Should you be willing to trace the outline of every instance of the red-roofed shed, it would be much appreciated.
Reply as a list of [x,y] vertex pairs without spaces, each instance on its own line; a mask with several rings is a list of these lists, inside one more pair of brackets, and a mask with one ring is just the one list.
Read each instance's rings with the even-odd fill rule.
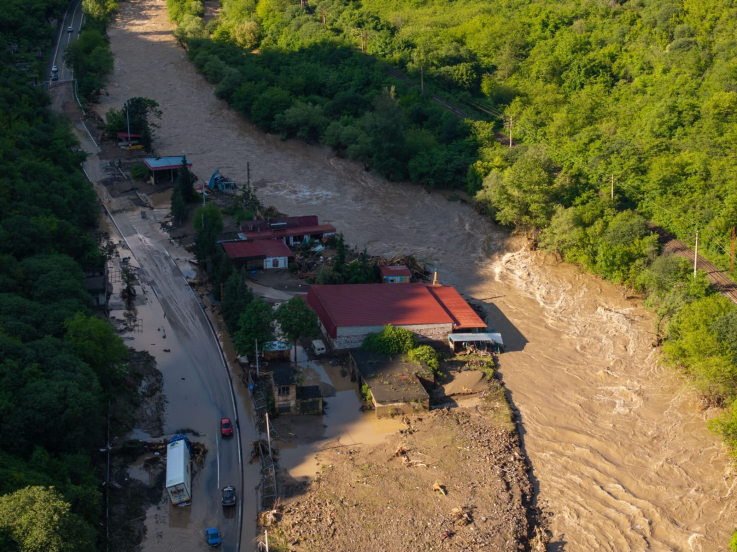
[[259,240],[257,241],[247,241],[225,242],[221,244],[226,253],[236,265],[244,265],[249,269],[265,269],[288,268],[289,259],[293,258],[293,254],[282,240]]
[[353,285],[315,285],[310,288],[306,301],[316,313],[322,329],[335,350],[359,347],[366,335],[379,332],[387,324],[403,327],[415,333],[419,341],[433,341],[444,344],[448,335],[454,331],[485,331],[487,326],[453,288],[420,284],[410,284],[399,286],[391,286],[380,284],[357,284]]

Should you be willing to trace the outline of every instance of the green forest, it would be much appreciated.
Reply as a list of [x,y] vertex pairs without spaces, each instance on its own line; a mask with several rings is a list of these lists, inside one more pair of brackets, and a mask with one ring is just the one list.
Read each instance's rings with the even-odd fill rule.
[[84,271],[99,269],[104,261],[96,228],[99,211],[95,193],[79,167],[84,157],[69,125],[49,111],[50,98],[40,83],[45,79],[48,57],[57,29],[55,21],[67,7],[63,0],[6,0],[0,3],[0,220],[0,550],[11,552],[39,551],[70,552],[98,550],[101,540],[101,494],[98,450],[106,445],[107,405],[112,395],[120,394],[128,350],[107,321],[92,316],[91,298],[83,286]]
[[426,187],[465,190],[479,209],[510,229],[527,234],[544,250],[646,297],[646,305],[655,313],[657,336],[663,340],[663,360],[688,374],[708,402],[726,407],[723,416],[709,424],[737,451],[737,316],[734,304],[716,294],[703,273],[693,276],[686,260],[662,255],[657,226],[691,245],[699,231],[699,252],[722,268],[729,267],[731,230],[737,221],[737,4],[728,0],[645,0],[598,2],[575,1],[385,0],[299,2],[287,0],[222,0],[218,14],[206,21],[204,5],[199,0],[167,0],[170,18],[178,24],[174,35],[187,49],[193,63],[215,87],[215,93],[265,131],[329,145],[341,155],[359,161],[390,180],[411,180]]

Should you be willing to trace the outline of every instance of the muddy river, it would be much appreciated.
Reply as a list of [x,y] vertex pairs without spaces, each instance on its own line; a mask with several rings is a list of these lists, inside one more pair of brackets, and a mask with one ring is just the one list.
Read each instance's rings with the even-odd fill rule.
[[501,357],[501,371],[519,415],[526,451],[531,461],[540,504],[552,513],[553,550],[725,550],[734,525],[733,474],[719,441],[706,430],[704,420],[714,413],[700,411],[695,397],[672,372],[657,366],[649,314],[634,302],[624,300],[615,288],[539,254],[531,254],[465,205],[411,186],[388,183],[333,155],[329,150],[260,133],[213,95],[211,86],[193,69],[171,36],[163,0],[133,0],[121,3],[121,18],[110,30],[116,69],[100,111],[120,107],[129,96],[144,96],[158,100],[164,115],[156,148],[161,155],[177,155],[186,150],[200,178],[207,178],[216,168],[243,183],[246,176],[246,162],[250,162],[252,180],[258,183],[262,199],[289,214],[315,214],[339,227],[350,243],[368,247],[370,253],[411,253],[437,267],[441,283],[450,284],[487,304],[491,325],[502,332],[509,351]]

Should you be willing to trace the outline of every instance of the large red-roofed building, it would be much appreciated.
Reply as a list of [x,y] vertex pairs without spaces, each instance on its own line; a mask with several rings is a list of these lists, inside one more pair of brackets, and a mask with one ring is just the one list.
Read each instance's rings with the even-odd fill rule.
[[437,286],[421,284],[390,285],[380,284],[349,284],[345,285],[313,285],[308,292],[307,301],[318,317],[320,327],[334,349],[346,349],[359,347],[367,334],[380,332],[385,325],[390,324],[408,329],[414,333],[420,342],[432,341],[442,343],[447,342],[447,335],[456,332],[470,333],[487,330],[487,325],[452,287]]
[[312,215],[308,216],[300,216],[279,218],[274,220],[243,221],[240,225],[240,232],[245,239],[250,240],[280,239],[289,245],[293,245],[301,243],[308,239],[319,240],[336,232],[336,228],[329,224],[319,224],[317,216]]

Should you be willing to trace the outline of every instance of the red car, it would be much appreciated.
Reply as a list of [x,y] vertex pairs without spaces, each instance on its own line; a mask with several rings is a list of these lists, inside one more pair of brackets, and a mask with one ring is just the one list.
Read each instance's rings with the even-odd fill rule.
[[229,436],[233,436],[233,426],[229,418],[222,418],[220,422],[220,428],[222,437]]

